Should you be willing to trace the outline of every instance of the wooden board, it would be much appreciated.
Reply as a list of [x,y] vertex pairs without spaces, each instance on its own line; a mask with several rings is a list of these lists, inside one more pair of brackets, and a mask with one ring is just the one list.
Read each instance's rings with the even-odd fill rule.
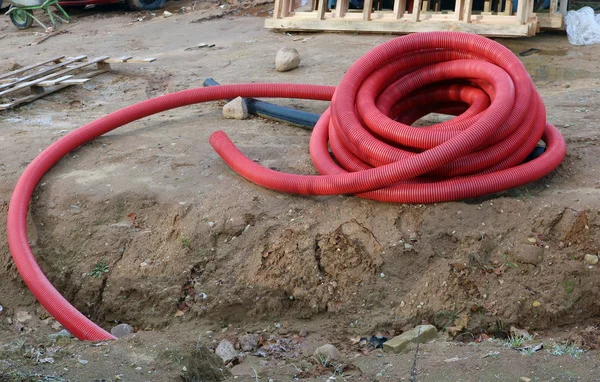
[[102,56],[90,61],[84,62],[74,66],[74,67],[61,70],[57,72],[52,73],[46,76],[36,79],[32,81],[19,83],[18,85],[5,90],[0,92],[0,96],[17,91],[21,89],[33,86],[38,84],[64,75],[85,67],[91,65],[101,62],[109,58],[108,56]]
[[534,35],[537,29],[537,22],[529,22],[523,25],[513,24],[487,24],[473,22],[469,23],[459,22],[440,22],[424,20],[416,23],[408,21],[383,21],[375,20],[371,21],[353,20],[352,21],[331,19],[320,20],[298,19],[293,18],[275,19],[270,18],[265,20],[265,27],[270,29],[285,30],[320,31],[334,31],[396,33],[401,34],[418,32],[439,31],[447,30],[450,31],[460,31],[479,34],[486,36],[496,36],[509,37],[530,36]]
[[[0,90],[10,88],[15,86],[15,85],[23,83],[27,81],[33,80],[41,76],[47,75],[46,77],[52,73],[69,65],[83,60],[87,58],[87,56],[78,56],[64,61],[60,63],[47,68],[45,68],[35,73],[19,78],[17,81],[6,84],[0,85]],[[0,95],[4,94],[0,91]]]
[[[86,72],[85,74],[87,78],[77,79],[69,79],[62,82],[55,87],[45,88],[41,88],[37,91],[32,94],[19,98],[15,99],[8,103],[0,104],[0,111],[10,109],[22,104],[28,103],[63,89],[70,86],[79,85],[86,82],[91,78],[106,72],[102,70],[94,70],[96,71]],[[41,85],[44,83],[39,83],[36,85]]]
[[[326,10],[325,0],[313,0],[313,5],[318,3],[316,11],[297,11],[295,7],[297,2],[290,0],[276,0],[275,4],[274,17],[265,21],[266,28],[290,31],[330,31],[351,32],[406,33],[447,30],[474,33],[486,36],[513,37],[532,36],[539,31],[540,27],[555,29],[561,29],[565,26],[559,13],[554,11],[559,7],[562,9],[567,0],[551,0],[551,13],[547,15],[533,13],[535,0],[523,0],[518,3],[518,10],[515,15],[511,10],[511,0],[504,3],[500,0],[485,0],[483,11],[474,11],[474,0],[456,0],[454,10],[440,11],[440,0],[410,0],[410,9],[406,12],[407,0],[393,0],[393,10],[381,11],[381,0],[365,0],[363,10],[349,10],[349,0],[338,0],[335,11]],[[372,10],[373,4],[377,4],[377,10]],[[501,10],[505,3],[505,11]]]
[[4,79],[16,76],[25,72],[42,66],[51,63],[58,63],[66,56],[59,56],[54,58],[53,58],[34,65],[27,66],[17,70],[1,75],[0,74],[0,79]]

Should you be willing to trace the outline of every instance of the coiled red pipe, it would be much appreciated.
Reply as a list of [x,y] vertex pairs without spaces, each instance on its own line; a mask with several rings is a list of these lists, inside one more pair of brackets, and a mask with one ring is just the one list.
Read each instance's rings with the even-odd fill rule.
[[[44,275],[34,257],[27,240],[26,219],[29,202],[36,185],[46,172],[68,152],[101,135],[135,120],[170,109],[197,103],[236,97],[269,97],[332,100],[330,108],[323,114],[311,136],[310,153],[320,176],[285,174],[265,168],[245,157],[220,130],[210,137],[210,144],[232,168],[246,178],[265,187],[289,193],[317,195],[332,194],[351,194],[382,201],[409,203],[430,203],[474,197],[522,185],[546,175],[559,165],[565,154],[565,141],[555,127],[546,123],[544,105],[524,67],[510,51],[499,44],[479,36],[455,32],[430,32],[395,38],[374,49],[353,64],[337,87],[285,84],[245,84],[193,89],[154,98],[115,112],[75,130],[52,144],[30,163],[18,181],[11,199],[8,216],[8,239],[14,261],[25,282],[40,303],[68,330],[81,340],[103,340],[115,338],[93,323],[65,300]],[[452,120],[425,128],[413,128],[409,124],[432,111],[458,115]],[[521,164],[541,139],[545,141],[547,148],[544,154],[529,162]]]

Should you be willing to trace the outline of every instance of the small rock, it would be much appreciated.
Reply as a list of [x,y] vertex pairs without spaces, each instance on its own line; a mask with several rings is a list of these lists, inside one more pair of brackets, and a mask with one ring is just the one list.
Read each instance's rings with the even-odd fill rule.
[[226,104],[223,108],[223,115],[225,118],[242,120],[248,118],[248,111],[246,103],[242,97],[238,97]]
[[598,256],[589,254],[586,254],[584,257],[584,262],[587,264],[592,265],[596,265],[599,261],[599,260]]
[[404,243],[404,248],[407,250],[409,250],[413,248],[413,245],[412,245],[408,243]]
[[118,338],[121,338],[128,335],[133,333],[134,329],[129,325],[125,323],[123,323],[116,326],[111,329],[111,334]]
[[436,338],[437,336],[437,329],[432,325],[419,325],[412,329],[393,338],[383,344],[384,351],[388,352],[397,353],[404,352],[411,343],[424,343]]
[[4,309],[1,304],[0,307],[0,313],[1,315]]
[[521,376],[520,381],[525,382],[530,382],[531,380],[531,379],[526,377],[522,377]]
[[281,48],[277,53],[275,63],[276,70],[280,72],[284,72],[292,70],[298,67],[301,60],[300,56],[297,50],[293,48]]
[[88,364],[89,361],[88,360],[80,359],[78,360],[80,364],[84,365]]
[[510,329],[510,335],[514,337],[531,337],[531,336],[527,330],[517,328],[513,326],[511,326]]
[[249,352],[254,350],[257,348],[259,340],[259,336],[255,334],[249,333],[251,334],[246,334],[242,336],[238,340],[242,351]]
[[517,262],[525,264],[538,265],[543,261],[544,253],[544,248],[540,246],[531,245],[523,244],[517,244],[514,251],[514,258]]
[[39,363],[48,363],[53,364],[55,361],[53,357],[46,357],[48,358],[43,358],[39,359]]
[[320,358],[318,357],[324,358],[329,361],[341,359],[341,355],[337,348],[334,345],[330,344],[326,344],[316,349],[313,355],[318,358]]
[[222,340],[216,348],[215,352],[224,362],[226,364],[232,361],[237,358],[238,354],[234,347],[230,342],[226,340]]
[[170,12],[165,10],[163,14],[163,18],[164,17],[166,18],[171,16],[174,14]]
[[21,323],[25,322],[31,319],[33,317],[26,311],[20,311],[16,312],[16,320]]
[[70,332],[68,330],[64,329],[57,333],[51,334],[48,336],[50,339],[67,338],[71,338],[72,336]]
[[306,329],[301,329],[299,332],[299,336],[301,337],[305,337],[309,334],[308,333]]
[[541,303],[538,301],[534,301],[532,304],[533,307],[537,307],[536,308],[541,306]]

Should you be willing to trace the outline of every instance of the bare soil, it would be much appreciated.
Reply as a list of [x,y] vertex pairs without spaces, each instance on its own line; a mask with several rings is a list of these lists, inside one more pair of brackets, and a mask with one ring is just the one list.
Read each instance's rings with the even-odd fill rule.
[[[6,244],[5,220],[12,189],[23,169],[44,147],[73,129],[120,108],[162,94],[200,86],[210,76],[222,83],[275,82],[337,84],[352,62],[373,47],[394,37],[386,35],[319,34],[278,34],[262,28],[271,5],[220,7],[215,3],[199,3],[193,12],[176,12],[191,1],[169,2],[170,18],[159,12],[126,12],[120,5],[75,12],[66,33],[32,46],[40,27],[18,32],[6,16],[0,19],[0,72],[59,55],[156,57],[154,64],[113,64],[113,72],[0,115],[0,288],[0,380],[215,380],[207,371],[222,369],[229,380],[324,380],[331,378],[366,381],[410,379],[415,354],[391,355],[357,345],[349,338],[379,334],[389,337],[428,321],[445,334],[437,341],[421,346],[417,358],[417,381],[552,380],[599,381],[600,269],[583,263],[584,254],[597,254],[600,217],[598,158],[599,58],[598,47],[572,47],[563,34],[543,34],[527,39],[498,39],[516,53],[535,47],[541,52],[522,58],[546,103],[548,120],[564,132],[569,150],[564,163],[549,176],[522,188],[474,200],[433,205],[399,205],[371,202],[349,196],[299,197],[272,192],[245,181],[226,166],[207,143],[210,133],[223,129],[247,155],[267,166],[290,172],[315,174],[308,155],[309,131],[257,118],[244,121],[224,120],[219,103],[201,104],[159,114],[117,129],[71,153],[48,173],[36,190],[31,207],[30,242],[43,271],[68,300],[105,329],[124,322],[134,326],[136,334],[111,343],[92,344],[70,339],[49,340],[47,335],[61,329],[36,302],[18,275]],[[244,332],[260,335],[261,352],[251,351],[239,365],[226,369],[201,349],[215,347],[222,338],[238,344]],[[528,356],[501,345],[511,326],[528,330],[546,349]],[[286,74],[274,71],[274,54],[282,46],[296,47],[303,58],[299,68]],[[337,365],[324,367],[311,357],[314,349],[325,343],[335,344],[345,357]],[[587,351],[577,358],[548,352],[554,344],[569,343]],[[328,106],[321,102],[282,100],[278,103],[318,113]],[[97,279],[89,273],[104,260],[110,270]],[[201,43],[216,44],[212,48],[191,49]],[[54,364],[39,361],[52,356]]]

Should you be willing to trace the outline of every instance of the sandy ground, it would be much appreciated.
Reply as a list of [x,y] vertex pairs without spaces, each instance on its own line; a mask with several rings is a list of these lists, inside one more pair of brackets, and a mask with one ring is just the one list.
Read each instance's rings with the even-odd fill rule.
[[[247,155],[263,164],[284,171],[315,174],[308,155],[308,131],[256,118],[244,121],[224,120],[219,103],[197,105],[162,113],[118,129],[74,151],[52,169],[37,188],[31,208],[30,241],[43,270],[68,300],[106,329],[126,321],[137,333],[118,342],[90,344],[71,339],[49,340],[47,335],[61,329],[29,294],[14,267],[6,244],[5,221],[11,191],[24,168],[41,150],[67,132],[119,108],[166,93],[198,86],[209,76],[222,83],[265,82],[337,84],[348,66],[368,50],[393,37],[382,35],[304,34],[290,36],[265,30],[262,25],[269,5],[234,11],[202,2],[195,11],[164,18],[158,14],[126,12],[120,7],[74,12],[74,22],[64,28],[68,32],[32,46],[41,28],[18,32],[5,16],[0,23],[0,72],[60,55],[156,57],[154,64],[113,64],[113,72],[0,115],[0,253],[0,334],[0,380],[195,380],[214,380],[199,373],[210,369],[198,349],[213,348],[223,339],[240,344],[243,333],[259,335],[261,351],[249,350],[244,361],[227,371],[229,380],[400,380],[409,380],[416,353],[392,355],[353,343],[350,338],[380,334],[392,336],[427,321],[444,333],[437,341],[422,346],[417,355],[417,381],[557,380],[599,381],[600,308],[598,267],[583,264],[584,254],[598,254],[599,215],[597,161],[600,54],[596,47],[571,47],[563,34],[542,34],[530,39],[499,40],[516,53],[535,47],[542,51],[522,59],[546,103],[548,119],[567,137],[568,154],[563,164],[549,176],[523,188],[480,199],[426,206],[381,204],[346,196],[310,198],[284,195],[260,188],[240,178],[219,159],[207,142],[212,131],[224,129]],[[545,349],[526,356],[503,345],[512,325],[536,335],[530,344],[544,343]],[[296,47],[303,58],[299,68],[283,74],[274,70],[274,55],[281,46]],[[311,352],[326,342],[336,345],[344,357],[337,364],[322,368]],[[320,114],[326,103],[288,100],[277,102]],[[587,350],[577,357],[551,354],[554,344],[567,344]],[[99,279],[88,275],[103,260],[110,270]],[[172,12],[189,2],[178,2],[167,5]],[[189,49],[201,43],[216,44],[213,48]],[[39,361],[51,357],[54,363]]]

